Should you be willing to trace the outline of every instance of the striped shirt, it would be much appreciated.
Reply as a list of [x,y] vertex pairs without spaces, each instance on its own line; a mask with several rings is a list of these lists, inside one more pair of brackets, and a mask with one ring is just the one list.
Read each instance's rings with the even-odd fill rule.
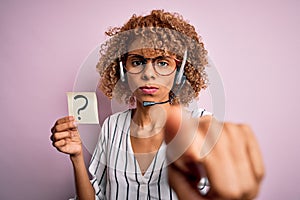
[[[112,115],[105,120],[102,127],[98,142],[95,149],[90,162],[89,171],[93,178],[92,178],[91,182],[95,190],[96,195],[96,199],[110,199],[114,200],[118,199],[127,200],[141,199],[146,200],[154,199],[173,200],[177,199],[176,193],[171,188],[168,183],[167,173],[166,152],[166,144],[162,143],[152,162],[145,173],[142,174],[132,148],[130,138],[131,109],[126,111],[117,113]],[[202,109],[200,109],[192,112],[192,117],[200,117],[209,113]]]

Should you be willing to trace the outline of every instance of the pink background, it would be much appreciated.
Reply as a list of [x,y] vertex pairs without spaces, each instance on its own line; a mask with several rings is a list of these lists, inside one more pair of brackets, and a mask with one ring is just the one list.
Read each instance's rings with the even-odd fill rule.
[[70,198],[74,194],[73,171],[68,157],[59,153],[52,147],[49,139],[51,126],[57,118],[67,115],[66,92],[72,91],[77,72],[82,62],[97,45],[105,40],[103,32],[110,26],[121,25],[134,13],[144,14],[155,8],[163,8],[169,11],[177,11],[194,24],[206,43],[207,48],[223,79],[226,97],[226,119],[235,122],[244,122],[250,124],[255,132],[261,147],[266,167],[266,174],[258,200],[264,200],[300,199],[300,186],[299,125],[300,101],[299,88],[299,66],[300,32],[299,25],[300,1],[294,0],[279,1],[275,0],[236,1],[232,0],[216,1],[163,1],[159,0],[145,1],[118,1],[114,0],[104,1],[25,1],[8,0],[0,2],[0,18],[1,22],[0,35],[0,77],[1,144],[0,159],[0,200],[36,199],[53,200]]

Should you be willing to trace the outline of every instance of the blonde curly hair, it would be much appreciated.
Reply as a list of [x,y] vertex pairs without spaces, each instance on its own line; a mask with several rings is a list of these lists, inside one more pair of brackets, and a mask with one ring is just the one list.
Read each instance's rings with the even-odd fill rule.
[[188,56],[187,61],[184,67],[184,74],[187,81],[179,88],[175,83],[169,95],[172,103],[175,104],[179,103],[183,104],[187,104],[199,94],[200,90],[207,88],[207,75],[204,68],[207,64],[207,52],[201,39],[195,30],[195,28],[186,21],[177,13],[166,12],[163,10],[153,10],[149,15],[143,16],[134,15],[121,27],[110,28],[106,33],[111,38],[100,46],[100,59],[96,66],[101,77],[99,85],[100,90],[107,96],[128,103],[131,96],[132,92],[129,88],[127,81],[124,82],[120,81],[120,71],[119,62],[125,60],[131,44],[137,39],[141,39],[142,48],[150,48],[161,54],[172,54],[182,60],[184,52],[187,51]]

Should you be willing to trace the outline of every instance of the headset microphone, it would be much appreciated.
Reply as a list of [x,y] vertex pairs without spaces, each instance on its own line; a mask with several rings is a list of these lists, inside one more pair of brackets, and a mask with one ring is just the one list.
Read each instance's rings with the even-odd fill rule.
[[143,101],[143,106],[145,107],[152,106],[158,104],[164,104],[170,102],[170,100],[166,100],[168,101],[160,102],[147,101]]

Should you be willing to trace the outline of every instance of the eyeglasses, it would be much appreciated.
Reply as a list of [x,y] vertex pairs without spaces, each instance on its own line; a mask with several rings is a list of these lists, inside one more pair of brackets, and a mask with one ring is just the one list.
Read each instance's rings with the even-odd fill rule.
[[175,71],[177,66],[180,61],[175,58],[174,58],[167,56],[161,56],[153,58],[146,58],[140,55],[136,54],[128,54],[127,57],[125,67],[128,73],[134,74],[138,74],[141,73],[144,69],[148,61],[151,61],[153,67],[155,72],[160,75],[165,76],[167,76],[171,74]]

